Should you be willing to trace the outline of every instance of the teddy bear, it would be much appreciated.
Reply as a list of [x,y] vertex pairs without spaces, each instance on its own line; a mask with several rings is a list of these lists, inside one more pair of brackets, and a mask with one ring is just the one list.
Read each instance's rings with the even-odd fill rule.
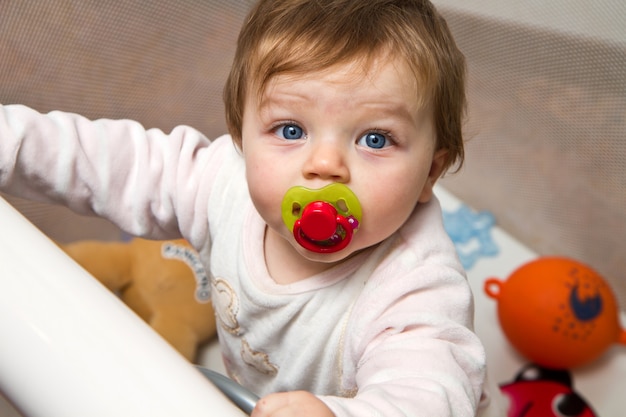
[[111,291],[118,295],[123,302],[147,323],[189,361],[194,361],[199,346],[216,335],[216,319],[210,300],[210,281],[194,249],[184,240],[157,241],[135,238],[127,242],[106,242],[94,240],[87,240],[59,245],[67,254]]

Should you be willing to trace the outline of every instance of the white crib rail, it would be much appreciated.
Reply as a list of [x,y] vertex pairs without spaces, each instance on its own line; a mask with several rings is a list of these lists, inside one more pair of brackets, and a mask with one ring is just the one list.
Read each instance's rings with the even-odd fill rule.
[[24,415],[32,417],[137,416],[240,416],[244,415],[197,371],[122,303],[93,278],[87,274],[4,200],[0,196],[0,389]]

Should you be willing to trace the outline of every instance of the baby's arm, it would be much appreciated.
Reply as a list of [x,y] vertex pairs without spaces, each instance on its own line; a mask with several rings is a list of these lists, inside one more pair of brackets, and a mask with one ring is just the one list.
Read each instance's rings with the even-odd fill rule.
[[[56,112],[44,115],[23,106],[5,106],[0,108],[0,190],[22,197],[63,204],[80,214],[94,214],[108,218],[132,234],[162,238],[180,237],[181,222],[192,222],[196,201],[205,197],[209,187],[205,187],[203,171],[209,163],[208,140],[196,131],[186,127],[177,127],[168,135],[156,129],[146,130],[138,123],[127,120],[88,120],[78,115]],[[200,234],[206,231],[206,221],[196,229]],[[191,223],[182,226],[192,228]]]
[[[484,355],[481,344],[469,328],[469,324],[463,317],[462,310],[471,311],[471,301],[461,285],[459,289],[449,288],[442,291],[440,295],[426,291],[418,296],[411,294],[384,308],[380,304],[371,310],[383,313],[367,329],[350,327],[346,331],[373,337],[362,347],[362,353],[354,353],[361,358],[357,361],[356,384],[358,391],[354,398],[345,398],[330,396],[319,397],[305,391],[296,391],[272,394],[260,399],[250,417],[353,417],[369,415],[378,415],[388,417],[474,417],[480,394],[484,372]],[[430,309],[420,301],[421,296],[438,298],[443,297],[462,313],[459,322],[449,315],[439,315],[434,310],[419,314],[414,306],[422,304],[424,308]]]
[[355,307],[352,321],[346,329],[346,352],[343,363],[354,363],[353,379],[344,381],[344,389],[356,389],[355,398],[321,397],[337,417],[369,415],[428,417],[474,417],[481,394],[485,371],[485,354],[481,343],[472,330],[472,296],[463,274],[453,268],[423,266],[402,275],[388,276],[383,279],[393,281],[368,283],[368,291]]

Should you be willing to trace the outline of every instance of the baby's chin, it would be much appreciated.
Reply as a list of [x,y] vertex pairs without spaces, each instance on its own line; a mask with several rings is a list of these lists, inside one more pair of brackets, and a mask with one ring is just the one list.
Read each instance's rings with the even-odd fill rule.
[[337,252],[331,253],[317,253],[306,249],[302,247],[297,243],[292,243],[292,244],[297,252],[304,258],[309,261],[328,264],[333,264],[341,261],[347,258],[352,255],[352,251],[347,248]]

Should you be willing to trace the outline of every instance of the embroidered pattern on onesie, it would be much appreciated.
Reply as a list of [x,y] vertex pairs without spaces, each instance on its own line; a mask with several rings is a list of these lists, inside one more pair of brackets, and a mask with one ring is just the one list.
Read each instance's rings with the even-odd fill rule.
[[278,371],[278,367],[269,360],[269,356],[265,353],[253,350],[245,339],[242,339],[242,345],[241,356],[244,362],[258,370],[260,372],[267,375],[276,375]]
[[221,325],[225,330],[234,335],[238,334],[240,330],[240,326],[237,318],[237,314],[239,310],[239,300],[231,286],[224,280],[217,278],[212,281],[212,287],[214,307]]
[[[215,278],[211,282],[214,306],[218,320],[222,328],[234,336],[242,336],[242,331],[237,316],[239,312],[240,305],[237,295],[229,283],[220,278]],[[253,349],[245,338],[241,338],[241,347],[240,354],[242,359],[247,365],[251,366],[261,373],[267,375],[273,376],[277,374],[278,370],[278,366],[272,363],[266,353]]]

